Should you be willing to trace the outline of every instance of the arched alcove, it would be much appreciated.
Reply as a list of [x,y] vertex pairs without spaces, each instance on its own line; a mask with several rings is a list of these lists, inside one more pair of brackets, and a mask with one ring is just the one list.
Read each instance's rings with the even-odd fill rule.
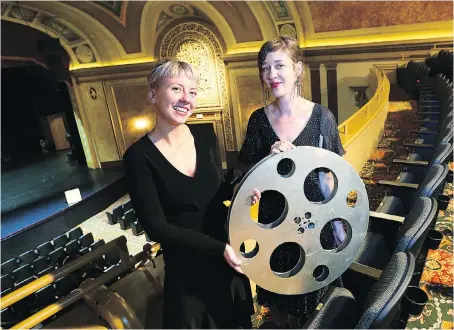
[[222,49],[221,45],[215,34],[202,24],[192,22],[190,23],[183,23],[174,27],[163,36],[162,41],[158,46],[160,58],[165,58],[174,57],[189,62],[196,68],[200,75],[197,113],[210,117],[218,113],[222,121],[223,134],[225,139],[225,149],[228,151],[234,151],[234,143],[227,87],[227,83]]

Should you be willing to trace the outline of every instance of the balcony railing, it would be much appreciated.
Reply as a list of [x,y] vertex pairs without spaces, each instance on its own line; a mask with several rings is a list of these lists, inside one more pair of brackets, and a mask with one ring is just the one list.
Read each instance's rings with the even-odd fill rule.
[[373,72],[375,74],[376,80],[370,84],[372,88],[376,86],[375,92],[370,100],[354,114],[341,124],[338,128],[341,140],[344,148],[347,148],[352,141],[362,132],[381,110],[388,105],[389,100],[390,84],[388,79],[383,71],[374,67]]

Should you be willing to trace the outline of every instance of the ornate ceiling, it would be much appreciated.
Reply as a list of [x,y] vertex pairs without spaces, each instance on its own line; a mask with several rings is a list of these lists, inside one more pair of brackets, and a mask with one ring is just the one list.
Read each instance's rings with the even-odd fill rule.
[[276,36],[285,34],[297,37],[302,48],[319,48],[361,44],[367,46],[375,43],[388,44],[412,41],[431,41],[453,39],[453,10],[451,1],[254,1],[111,1],[1,1],[2,19],[28,25],[59,39],[70,56],[72,69],[154,61],[158,56],[158,45],[172,26],[182,22],[194,21],[207,26],[219,38],[225,55],[242,53],[257,52],[263,42]]

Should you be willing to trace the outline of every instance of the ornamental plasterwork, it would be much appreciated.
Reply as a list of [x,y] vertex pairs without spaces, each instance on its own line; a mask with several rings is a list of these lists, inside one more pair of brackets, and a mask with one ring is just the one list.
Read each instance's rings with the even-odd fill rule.
[[227,90],[227,84],[221,46],[217,38],[209,29],[202,25],[197,23],[183,23],[172,28],[164,37],[160,49],[160,58],[164,58],[175,57],[190,63],[198,70],[200,77],[198,104],[198,110],[221,110],[226,142],[226,150],[233,151],[234,147],[232,127]]
[[65,50],[69,53],[71,60],[80,63],[93,63],[99,61],[91,43],[78,31],[67,22],[60,18],[53,17],[49,14],[39,9],[30,7],[21,3],[2,2],[2,19],[34,28],[43,32],[53,37],[57,37],[66,45]]
[[216,78],[216,75],[214,71],[214,65],[206,65],[206,63],[212,63],[215,59],[207,44],[204,44],[196,40],[187,39],[180,43],[176,51],[175,56],[176,58],[184,60],[192,64],[200,74],[198,86],[198,97],[207,101],[211,95],[217,96],[212,105],[216,106],[220,104],[219,96],[219,92],[216,85],[212,85],[209,78]]
[[177,19],[186,18],[197,18],[212,24],[212,22],[208,16],[196,7],[189,4],[189,3],[184,3],[184,5],[180,4],[174,4],[167,7],[162,10],[159,16],[157,25],[156,26],[156,32],[158,32],[171,22]]
[[83,44],[85,45],[81,45],[74,49],[76,55],[79,62],[82,63],[92,63],[96,61],[94,54],[89,45]]

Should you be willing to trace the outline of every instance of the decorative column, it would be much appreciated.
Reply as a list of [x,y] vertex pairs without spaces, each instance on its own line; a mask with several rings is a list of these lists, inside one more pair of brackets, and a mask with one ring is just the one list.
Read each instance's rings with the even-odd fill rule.
[[320,77],[320,63],[309,63],[308,65],[310,70],[311,82],[311,88],[312,102],[320,104],[321,102],[321,98]]
[[331,111],[336,119],[337,123],[338,121],[338,107],[337,84],[337,63],[326,63],[325,66],[326,66],[327,74],[327,81],[328,103],[328,107]]

